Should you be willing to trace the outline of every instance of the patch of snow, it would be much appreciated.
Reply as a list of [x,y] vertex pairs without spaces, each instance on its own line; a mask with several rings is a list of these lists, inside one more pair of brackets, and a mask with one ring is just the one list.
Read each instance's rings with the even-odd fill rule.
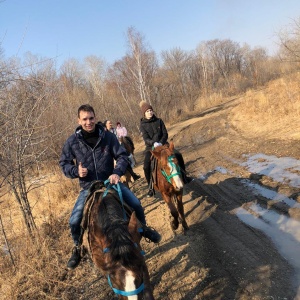
[[[300,280],[300,254],[299,250],[300,244],[300,222],[277,213],[263,208],[256,204],[252,204],[250,208],[252,211],[259,215],[259,217],[255,216],[248,211],[243,208],[236,209],[236,214],[239,219],[243,222],[249,225],[254,228],[258,229],[265,233],[272,241],[277,248],[279,252],[290,264],[294,269],[296,273],[297,281],[298,283]],[[300,297],[300,292],[299,290],[296,297]]]
[[250,172],[267,176],[278,182],[286,183],[293,187],[300,187],[300,161],[296,159],[288,157],[282,157],[270,156],[263,154],[258,154],[251,156],[247,156],[247,161],[240,164],[247,168]]
[[296,208],[300,208],[300,203],[299,203],[293,199],[285,196],[286,195],[281,194],[255,183],[253,183],[249,180],[248,179],[244,179],[240,181],[246,186],[251,188],[253,192],[254,195],[261,195],[266,198],[272,200],[276,202],[282,202],[289,206],[290,207]]

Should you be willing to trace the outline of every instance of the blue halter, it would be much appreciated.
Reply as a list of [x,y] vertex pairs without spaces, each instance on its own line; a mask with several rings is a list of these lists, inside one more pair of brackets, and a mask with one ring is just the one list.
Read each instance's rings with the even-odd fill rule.
[[[107,276],[108,282],[110,286],[114,292],[116,294],[124,296],[128,296],[137,295],[142,291],[144,290],[144,283],[141,284],[140,287],[134,290],[130,291],[124,291],[114,288],[111,281],[109,274]],[[107,253],[111,250],[108,248],[104,248],[103,251],[103,253]],[[144,255],[145,255],[145,253],[142,249],[141,254]],[[137,247],[139,246],[135,243],[133,244]]]
[[115,293],[116,294],[124,296],[128,296],[137,295],[142,291],[143,291],[144,287],[144,283],[141,284],[139,288],[132,291],[124,291],[117,289],[113,287],[110,279],[110,277],[108,274],[108,282],[112,289]]

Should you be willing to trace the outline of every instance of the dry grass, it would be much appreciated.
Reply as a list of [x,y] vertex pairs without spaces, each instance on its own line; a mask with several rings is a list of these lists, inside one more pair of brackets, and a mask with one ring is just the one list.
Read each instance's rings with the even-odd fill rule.
[[213,93],[213,94],[206,96],[208,97],[203,97],[199,98],[195,106],[195,111],[202,111],[208,108],[219,105],[220,104],[227,100],[226,98],[225,100],[222,94],[223,93]]
[[[63,283],[66,276],[66,271],[64,267],[72,245],[69,235],[68,222],[68,216],[78,193],[78,189],[77,182],[65,179],[57,169],[57,174],[51,176],[47,184],[41,188],[36,190],[29,194],[33,213],[38,230],[37,236],[34,242],[30,238],[23,223],[19,208],[8,194],[1,204],[1,211],[6,211],[2,215],[4,228],[7,236],[15,265],[14,267],[9,255],[4,251],[0,252],[0,269],[2,275],[0,279],[0,289],[1,299],[61,299],[62,291],[65,291],[67,284]],[[4,241],[1,236],[1,245],[4,245]]]
[[[4,226],[15,263],[15,268],[5,250],[0,249],[0,294],[2,300],[21,299],[89,299],[89,287],[97,284],[101,284],[101,280],[95,283],[100,274],[92,267],[79,267],[73,272],[68,272],[65,266],[72,247],[68,224],[69,215],[78,193],[78,185],[77,180],[66,179],[59,170],[54,168],[46,185],[30,194],[30,201],[38,229],[38,236],[33,244],[27,233],[20,212],[11,196],[7,195],[5,199],[1,199],[0,207]],[[251,90],[235,101],[237,105],[232,109],[230,117],[233,126],[241,132],[247,132],[247,136],[260,135],[269,138],[279,138],[283,135],[287,138],[296,139],[300,138],[300,72],[271,82],[265,88],[255,91]],[[198,112],[229,100],[215,93],[206,99],[200,99],[196,108]],[[110,289],[106,283],[99,287],[103,292],[107,288],[109,294]],[[0,233],[0,246],[5,244],[3,237]]]
[[258,91],[248,91],[240,100],[240,104],[233,109],[231,115],[233,124],[240,132],[247,132],[247,135],[251,136],[260,135],[270,139],[275,138],[280,139],[283,135],[285,139],[299,139],[300,135],[300,73],[296,73],[274,81],[270,83],[264,88]]
[[3,247],[5,243],[3,237],[0,232],[0,264],[0,300],[28,299],[32,300],[53,299],[73,300],[80,299],[84,300],[97,299],[97,291],[101,290],[105,294],[109,295],[107,299],[111,299],[112,292],[105,278],[92,264],[89,257],[84,256],[88,263],[82,264],[73,271],[69,271],[66,267],[73,246],[68,223],[71,210],[78,195],[79,189],[77,180],[71,180],[64,177],[58,167],[51,173],[47,184],[29,194],[33,213],[38,229],[34,242],[28,235],[19,210],[12,198],[7,195],[0,205],[4,227],[12,254],[15,266]]

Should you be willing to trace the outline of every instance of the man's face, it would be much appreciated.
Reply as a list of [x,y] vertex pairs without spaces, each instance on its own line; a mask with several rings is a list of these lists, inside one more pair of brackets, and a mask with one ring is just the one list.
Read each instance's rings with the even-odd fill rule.
[[107,125],[107,130],[110,130],[113,126],[111,121],[107,121],[106,127]]
[[81,125],[83,129],[84,130],[88,132],[93,132],[95,129],[95,122],[96,124],[95,116],[93,112],[81,111],[80,112],[78,120],[79,125]]

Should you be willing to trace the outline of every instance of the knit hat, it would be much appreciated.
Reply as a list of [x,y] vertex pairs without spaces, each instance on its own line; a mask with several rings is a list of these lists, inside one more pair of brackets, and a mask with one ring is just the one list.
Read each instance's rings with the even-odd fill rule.
[[153,109],[151,105],[145,101],[143,101],[145,100],[141,101],[139,105],[140,105],[141,110],[143,117],[145,113],[148,109]]

